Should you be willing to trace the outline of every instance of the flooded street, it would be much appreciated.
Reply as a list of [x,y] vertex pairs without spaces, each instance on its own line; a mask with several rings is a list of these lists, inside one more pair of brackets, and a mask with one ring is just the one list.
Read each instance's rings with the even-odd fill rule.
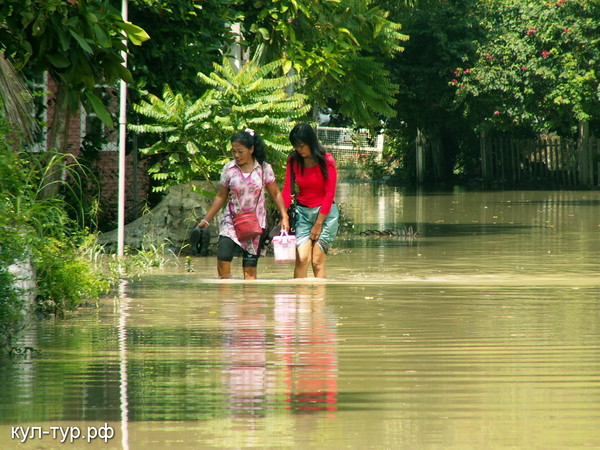
[[[340,237],[328,261],[329,281],[291,280],[292,265],[276,265],[271,256],[260,259],[258,281],[216,281],[216,257],[192,258],[193,272],[186,272],[185,259],[121,286],[121,295],[104,299],[99,306],[82,308],[66,320],[50,319],[34,324],[22,342],[42,352],[33,358],[0,360],[0,440],[3,448],[114,448],[131,449],[340,448],[359,449],[600,448],[600,191],[537,191],[413,193],[370,184],[341,184],[336,198],[344,216],[354,224],[354,232]],[[368,230],[396,230],[401,236],[359,233]],[[90,440],[90,427],[104,431],[103,435]],[[235,260],[232,273],[241,276],[241,262]]]

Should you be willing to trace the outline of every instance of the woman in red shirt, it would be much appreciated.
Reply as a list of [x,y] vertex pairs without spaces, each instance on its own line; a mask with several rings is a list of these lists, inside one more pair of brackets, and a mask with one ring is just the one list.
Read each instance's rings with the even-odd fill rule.
[[[295,150],[288,158],[285,185],[282,193],[285,205],[289,207],[294,199],[297,210],[296,221],[297,255],[294,273],[295,278],[307,278],[309,264],[311,264],[314,276],[318,278],[327,278],[325,263],[327,253],[337,232],[339,225],[339,212],[334,200],[337,181],[337,172],[334,159],[330,153],[326,153],[311,125],[307,123],[299,123],[291,130],[289,138],[291,143]],[[295,184],[298,188],[297,193],[292,194],[292,172],[293,170]]]

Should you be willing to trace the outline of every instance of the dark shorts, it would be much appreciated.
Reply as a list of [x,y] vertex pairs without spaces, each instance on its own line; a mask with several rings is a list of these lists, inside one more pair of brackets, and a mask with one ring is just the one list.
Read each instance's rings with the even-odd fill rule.
[[235,256],[242,256],[242,267],[257,267],[259,255],[253,255],[243,249],[231,239],[225,236],[219,236],[217,248],[217,260],[222,261],[231,262]]

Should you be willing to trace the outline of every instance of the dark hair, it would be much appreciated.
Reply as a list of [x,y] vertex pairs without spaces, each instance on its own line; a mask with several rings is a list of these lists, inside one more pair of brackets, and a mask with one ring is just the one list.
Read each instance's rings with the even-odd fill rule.
[[230,139],[231,143],[237,142],[248,148],[254,147],[253,157],[262,165],[266,159],[266,148],[264,143],[261,137],[254,130],[250,129],[246,129],[245,131],[241,131],[234,134]]
[[[325,179],[328,179],[327,167],[325,157],[325,150],[319,140],[314,128],[309,123],[297,123],[291,131],[289,137],[290,142],[294,147],[301,143],[307,144],[310,147],[312,156],[314,160],[320,168]],[[304,169],[304,160],[295,150],[290,156],[292,163],[296,162],[300,165],[302,172]]]

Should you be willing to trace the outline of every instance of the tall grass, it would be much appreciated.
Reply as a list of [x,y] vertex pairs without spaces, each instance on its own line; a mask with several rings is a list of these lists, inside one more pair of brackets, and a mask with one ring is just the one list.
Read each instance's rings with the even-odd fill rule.
[[[83,211],[81,198],[85,181],[81,174],[87,173],[71,155],[48,153],[41,155],[23,153],[15,150],[17,144],[11,141],[8,126],[0,119],[0,348],[6,349],[23,326],[28,313],[24,294],[16,286],[16,280],[8,268],[14,263],[30,263],[35,270],[36,297],[34,307],[43,312],[61,315],[79,305],[85,300],[96,299],[108,291],[115,279],[89,260],[90,249],[96,241],[88,227],[90,220]],[[69,191],[69,202],[65,201],[63,195],[42,199],[40,194],[46,186],[46,172],[57,166],[62,167],[64,177],[51,183],[60,183],[62,193]]]

